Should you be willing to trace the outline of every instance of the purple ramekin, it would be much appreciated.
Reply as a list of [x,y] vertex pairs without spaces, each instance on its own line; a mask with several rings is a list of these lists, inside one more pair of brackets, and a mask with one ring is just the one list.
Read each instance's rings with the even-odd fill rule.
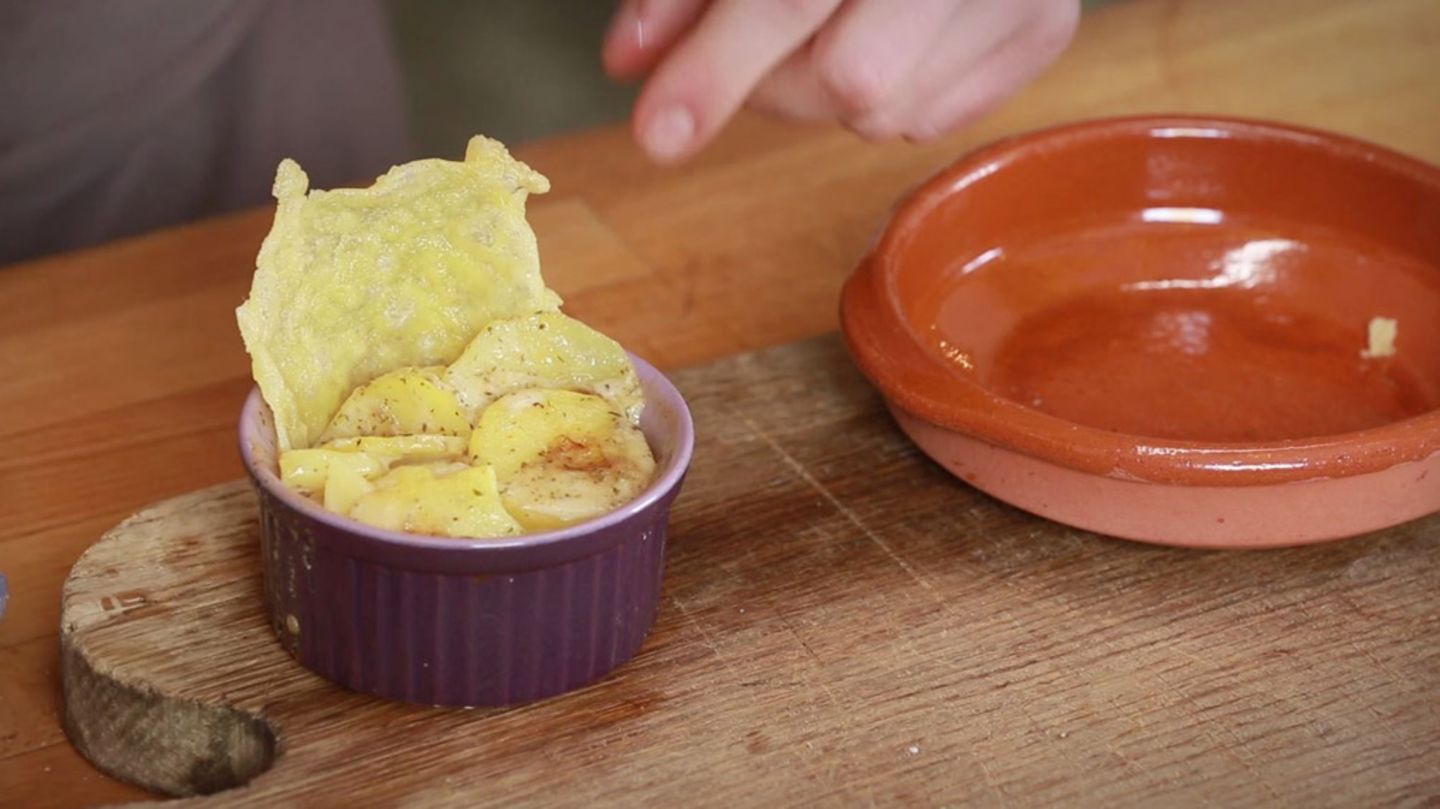
[[241,453],[258,495],[265,590],[272,625],[283,646],[304,666],[343,686],[380,697],[436,706],[501,706],[543,699],[595,681],[637,653],[655,619],[661,587],[668,515],[686,473],[693,449],[693,426],[687,406],[676,388],[655,368],[632,356],[647,403],[640,425],[657,459],[656,479],[639,497],[613,512],[560,530],[499,539],[446,539],[377,529],[328,511],[283,485],[279,478],[272,415],[256,389],[243,407],[239,429]]

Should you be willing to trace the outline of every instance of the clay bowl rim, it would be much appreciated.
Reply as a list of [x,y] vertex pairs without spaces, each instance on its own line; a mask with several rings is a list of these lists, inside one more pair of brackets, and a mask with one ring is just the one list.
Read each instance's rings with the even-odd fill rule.
[[[1231,116],[1141,115],[1079,121],[1008,137],[967,153],[904,196],[842,289],[840,313],[843,337],[860,370],[890,402],[923,420],[1060,466],[1112,478],[1196,486],[1262,485],[1367,474],[1440,452],[1440,406],[1411,417],[1360,431],[1266,442],[1213,442],[1163,439],[1105,430],[1051,415],[999,395],[975,381],[954,373],[934,351],[924,346],[899,307],[894,283],[899,249],[949,196],[966,192],[972,184],[1037,150],[1120,137],[1207,137],[1222,141],[1269,142],[1283,148],[1319,151],[1332,160],[1363,161],[1419,182],[1440,202],[1440,167],[1373,143],[1312,128]],[[918,375],[896,372],[901,366],[922,371]]]
[[[242,408],[238,432],[242,459],[251,479],[305,519],[325,525],[343,534],[344,543],[387,553],[402,550],[435,557],[436,562],[456,558],[456,554],[478,560],[493,557],[497,563],[512,560],[521,563],[503,568],[542,567],[572,558],[580,558],[621,541],[621,537],[606,538],[614,529],[635,520],[658,506],[681,485],[692,461],[695,441],[693,418],[686,400],[665,374],[634,354],[628,354],[647,393],[647,408],[658,399],[668,401],[675,416],[666,432],[676,439],[670,456],[643,492],[615,510],[559,529],[498,538],[449,538],[389,530],[371,526],[331,511],[284,485],[275,470],[258,465],[254,448],[260,413],[267,408],[258,386],[252,388]],[[594,547],[584,540],[604,540]]]

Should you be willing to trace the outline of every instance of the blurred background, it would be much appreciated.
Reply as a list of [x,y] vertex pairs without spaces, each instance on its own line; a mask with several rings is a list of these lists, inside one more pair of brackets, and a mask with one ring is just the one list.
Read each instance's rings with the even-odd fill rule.
[[601,41],[616,0],[387,0],[401,65],[417,152],[426,155],[457,155],[469,137],[480,131],[509,143],[625,119],[637,88],[613,85],[603,74],[598,60]]

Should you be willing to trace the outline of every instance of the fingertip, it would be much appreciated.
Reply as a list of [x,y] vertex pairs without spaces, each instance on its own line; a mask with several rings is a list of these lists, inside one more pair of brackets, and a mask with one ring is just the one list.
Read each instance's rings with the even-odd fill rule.
[[700,70],[676,70],[672,59],[665,62],[647,79],[635,103],[633,121],[633,134],[637,143],[653,162],[663,165],[671,165],[681,162],[698,152],[714,133],[718,123],[722,123],[715,111],[715,92],[710,74]]
[[657,163],[672,164],[693,155],[718,132],[769,73],[809,40],[840,0],[809,0],[804,4],[771,4],[769,0],[718,2],[706,6],[703,0],[673,0],[676,8],[692,3],[683,38],[668,48],[651,74],[636,106],[635,135],[637,142]]
[[638,109],[634,124],[634,135],[638,144],[654,162],[663,165],[673,165],[682,161],[694,153],[699,147],[699,130],[694,112],[686,105],[680,102],[668,100]]

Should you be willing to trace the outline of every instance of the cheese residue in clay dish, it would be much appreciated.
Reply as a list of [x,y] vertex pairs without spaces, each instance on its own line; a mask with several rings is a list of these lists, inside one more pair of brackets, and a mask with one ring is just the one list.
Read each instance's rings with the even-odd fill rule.
[[1361,356],[1366,359],[1392,357],[1396,352],[1395,344],[1398,331],[1398,321],[1392,318],[1380,317],[1374,317],[1368,323],[1368,346],[1361,351]]

